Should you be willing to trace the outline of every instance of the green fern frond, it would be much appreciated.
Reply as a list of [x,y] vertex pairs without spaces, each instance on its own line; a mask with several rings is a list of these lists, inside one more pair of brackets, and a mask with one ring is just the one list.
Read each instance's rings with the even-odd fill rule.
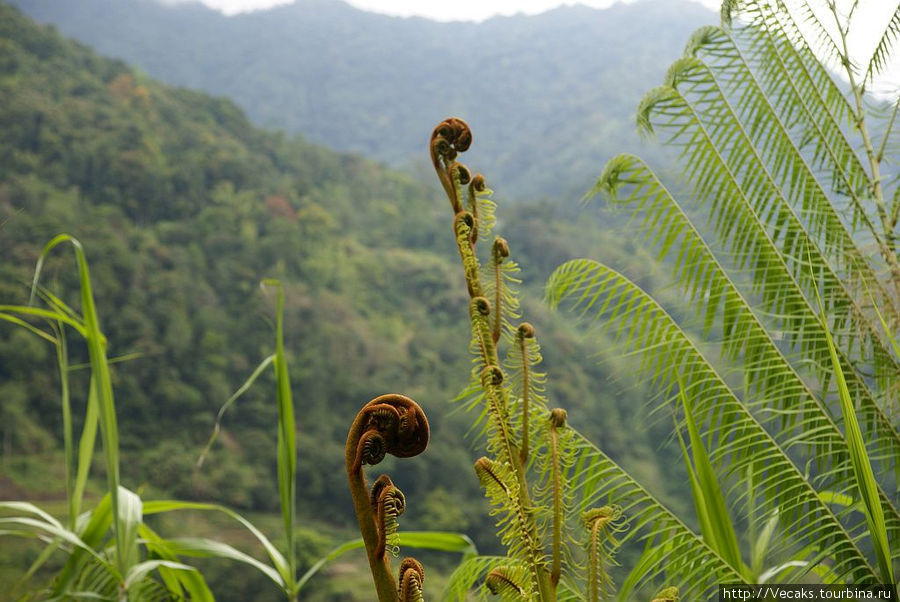
[[656,582],[679,583],[689,598],[705,599],[714,595],[720,583],[741,583],[743,578],[706,543],[663,504],[632,478],[628,473],[582,435],[573,430],[573,442],[575,457],[574,468],[570,476],[575,502],[573,510],[577,517],[594,507],[615,504],[629,520],[626,531],[622,533],[619,543],[623,545],[627,542],[644,542],[646,546],[642,559],[619,588],[619,599],[627,599],[636,588],[651,586]]
[[[880,236],[868,212],[872,183],[847,135],[841,127],[833,107],[826,102],[818,82],[811,77],[791,43],[762,29],[768,25],[747,25],[726,31],[712,27],[700,29],[704,35],[695,35],[685,51],[702,58],[730,94],[739,96],[741,105],[758,103],[767,98],[780,124],[782,135],[794,137],[795,147],[791,164],[806,175],[807,187],[812,183],[809,170],[802,164],[806,157],[810,157],[810,165],[821,171],[815,175],[829,191],[849,196],[853,213],[852,225],[864,224],[869,235],[879,241]],[[815,191],[815,195],[807,201],[817,203],[824,213],[822,218],[809,220],[812,232],[821,238],[830,231],[824,227],[832,224],[840,234],[839,243],[853,242],[843,227],[831,202],[825,207],[821,202],[823,192]],[[857,271],[863,269],[869,282],[877,282],[865,262],[860,260],[860,254],[857,250],[849,257]],[[893,298],[881,294],[881,299],[895,312]],[[795,191],[791,202],[797,204],[799,191]]]
[[[630,210],[635,218],[639,218],[646,237],[659,251],[659,257],[675,254],[674,276],[681,284],[707,333],[719,315],[724,325],[723,354],[732,361],[745,359],[746,398],[752,399],[751,408],[776,408],[777,412],[757,412],[759,417],[776,438],[789,449],[797,447],[814,460],[819,474],[825,474],[830,487],[843,490],[852,487],[852,463],[848,453],[842,450],[843,434],[838,422],[830,416],[829,408],[810,387],[784,354],[769,332],[674,198],[642,161],[630,155],[620,155],[609,162],[616,165],[603,171],[610,178],[601,185],[611,203]],[[856,379],[853,390],[857,396],[860,415],[864,417],[866,438],[881,457],[881,471],[886,474],[897,468],[894,460],[900,453],[900,438],[863,383]],[[809,337],[821,338],[821,327],[815,315],[808,314],[803,331]],[[900,514],[889,502],[892,514],[900,523]],[[831,375],[828,369],[822,377]]]
[[[802,0],[798,8],[799,18],[810,32],[813,41],[810,46],[814,48],[816,52],[826,60],[836,63],[841,63],[843,53],[829,30],[825,27],[813,8],[807,0]],[[777,0],[777,4],[783,13],[797,23],[788,6],[784,0]],[[842,28],[848,24],[839,24]],[[798,25],[797,29],[801,29]]]
[[499,342],[501,335],[510,337],[516,328],[512,325],[521,317],[518,296],[518,286],[522,283],[519,277],[520,269],[517,263],[509,258],[509,249],[505,240],[499,237],[494,240],[490,261],[484,262],[481,275],[485,297],[491,301],[492,307],[491,328],[492,336],[495,342]]
[[521,433],[520,457],[523,465],[527,464],[530,454],[530,442],[536,440],[538,427],[531,417],[543,415],[547,411],[546,386],[546,374],[536,369],[542,361],[542,357],[533,326],[529,323],[522,323],[518,327],[508,349],[504,364],[508,375],[509,393],[512,404],[511,418],[515,426]]
[[898,36],[900,33],[900,5],[898,5],[893,14],[885,30],[880,39],[866,68],[865,75],[865,81],[871,81],[884,70],[887,65]]
[[[780,507],[783,530],[800,540],[817,541],[834,561],[837,573],[864,582],[874,579],[873,569],[857,545],[856,539],[827,505],[821,501],[816,490],[786,452],[761,425],[687,336],[658,303],[623,276],[601,264],[587,260],[575,260],[558,267],[548,282],[549,302],[554,306],[563,301],[571,302],[572,309],[583,314],[589,313],[626,346],[641,356],[640,372],[648,378],[661,382],[664,390],[669,391],[679,377],[683,378],[698,422],[710,425],[705,435],[712,463],[718,470],[720,479],[725,480],[750,468],[763,472],[758,488],[759,495],[772,507]],[[731,567],[736,572],[741,573],[741,567]]]
[[494,461],[484,456],[475,462],[475,472],[492,506],[491,514],[497,517],[497,528],[499,538],[508,551],[508,557],[521,561],[528,571],[531,587],[534,591],[538,590],[539,571],[544,570],[546,562],[536,535],[532,529],[530,516],[535,512],[534,508],[523,508],[518,493],[518,483],[513,471],[517,469],[502,461]]
[[[465,560],[456,567],[449,577],[444,596],[445,602],[464,602],[469,599],[470,592],[478,582],[483,580],[486,575],[495,569],[510,564],[510,559],[504,556],[476,556]],[[480,600],[488,600],[487,593],[483,588],[478,598]]]
[[655,134],[649,111],[654,107],[669,100],[675,93],[670,86],[659,86],[648,91],[641,100],[637,112],[637,124],[639,132],[643,135],[649,137]]
[[540,426],[535,457],[535,466],[538,477],[538,483],[535,489],[535,502],[542,511],[537,517],[540,532],[550,548],[551,582],[557,585],[564,573],[575,579],[585,563],[578,562],[569,542],[578,541],[577,533],[570,524],[575,516],[573,509],[573,490],[570,476],[575,464],[574,432],[566,425],[566,413],[564,409],[556,408],[548,412],[536,413]]
[[468,185],[466,197],[468,202],[468,209],[476,219],[476,229],[473,234],[473,239],[477,241],[479,237],[487,239],[490,235],[496,223],[495,211],[497,205],[492,199],[493,191],[485,185],[484,177],[478,173]]
[[531,592],[528,583],[527,571],[517,565],[498,567],[490,571],[485,578],[485,586],[493,595],[499,596],[500,600],[512,602],[528,602],[531,598]]
[[587,540],[588,570],[588,601],[597,602],[603,597],[610,595],[613,590],[612,580],[608,572],[608,567],[614,564],[614,554],[619,545],[616,535],[624,530],[621,519],[621,508],[613,505],[590,509],[582,514],[583,526],[588,535]]
[[[800,335],[797,312],[807,315],[814,312],[809,301],[815,277],[823,281],[821,288],[827,291],[832,328],[838,335],[842,348],[851,354],[858,352],[874,358],[872,365],[881,383],[890,379],[892,371],[900,369],[874,324],[810,236],[778,185],[719,87],[703,63],[695,59],[678,61],[683,70],[677,77],[687,84],[685,93],[678,91],[664,103],[649,108],[663,127],[673,129],[685,151],[687,175],[698,197],[710,206],[710,221],[721,241],[737,259],[736,268],[751,272],[754,291],[762,294],[765,309],[783,320],[780,329],[795,335],[788,339],[796,345],[810,342]],[[827,364],[823,340],[816,345],[820,364]],[[887,408],[896,405],[896,399],[879,399]],[[789,153],[779,145],[780,152]]]

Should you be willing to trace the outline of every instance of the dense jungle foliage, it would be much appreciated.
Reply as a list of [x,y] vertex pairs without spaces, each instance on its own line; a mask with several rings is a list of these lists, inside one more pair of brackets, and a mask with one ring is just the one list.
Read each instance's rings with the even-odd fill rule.
[[[862,63],[847,50],[860,2],[846,5],[725,0],[721,26],[702,26],[638,108],[638,129],[679,150],[685,178],[678,187],[665,166],[624,153],[609,160],[592,192],[631,215],[634,240],[594,206],[576,212],[537,202],[504,206],[498,221],[488,184],[458,159],[473,146],[472,129],[460,118],[445,119],[431,132],[430,157],[451,209],[428,186],[362,157],[338,155],[300,139],[258,130],[231,102],[160,84],[120,62],[107,60],[0,4],[0,308],[0,497],[36,500],[59,519],[30,503],[0,501],[0,535],[43,538],[48,547],[3,546],[0,579],[45,581],[48,592],[116,600],[163,600],[180,591],[195,599],[297,599],[313,561],[349,535],[354,513],[363,538],[337,548],[329,558],[363,545],[380,602],[423,602],[424,564],[430,568],[424,599],[498,595],[503,600],[695,599],[713,597],[722,583],[790,581],[862,585],[895,582],[900,533],[898,401],[900,263],[895,232],[900,213],[893,138],[900,102],[869,98],[900,34],[900,8],[887,21],[870,57]],[[372,599],[359,554],[331,565],[332,576],[304,589],[304,599]],[[241,393],[200,466],[196,461],[221,404],[242,382]],[[72,432],[86,413],[77,468],[91,464],[93,480],[81,501],[82,472],[73,478]],[[462,560],[427,552],[391,567],[392,555],[418,546],[464,553]],[[551,307],[573,310],[582,321],[548,313],[537,300],[543,292]],[[211,560],[186,566],[196,556],[229,558],[258,572]],[[216,502],[241,510],[268,533],[275,545],[252,524]],[[410,533],[414,529],[466,531],[478,542],[456,534]],[[27,582],[0,593],[14,598],[33,587]],[[63,323],[87,345],[65,342]],[[103,446],[89,459],[97,425]],[[43,331],[21,318],[47,318]],[[57,250],[73,246],[77,262]]]
[[[269,394],[274,384],[267,375],[225,417],[224,432],[201,472],[193,465],[212,428],[215,412],[271,349],[271,302],[257,288],[263,277],[279,277],[286,284],[286,337],[298,410],[299,472],[303,488],[297,506],[303,523],[338,529],[352,523],[352,507],[340,474],[346,428],[362,401],[399,387],[427,407],[434,428],[431,445],[402,486],[420,499],[417,515],[404,524],[469,532],[485,551],[493,548],[492,525],[471,472],[467,417],[452,414],[448,401],[457,395],[469,362],[465,352],[468,333],[455,310],[465,306],[444,219],[444,202],[433,189],[362,158],[338,155],[302,140],[256,129],[230,101],[160,84],[119,62],[110,60],[31,22],[9,6],[0,6],[0,212],[0,298],[9,303],[26,303],[35,263],[44,243],[66,230],[85,244],[110,357],[124,356],[113,373],[121,428],[123,484],[151,493],[193,500],[215,500],[241,510],[269,512],[277,508],[273,458],[275,407]],[[685,488],[664,476],[657,458],[672,452],[658,446],[666,426],[631,435],[622,427],[643,411],[641,387],[597,386],[625,366],[616,358],[599,368],[573,330],[540,309],[538,287],[555,265],[582,249],[614,249],[622,264],[655,282],[642,250],[612,233],[592,234],[573,226],[575,213],[540,203],[508,209],[503,219],[526,267],[522,277],[532,286],[533,321],[545,331],[544,345],[556,350],[548,369],[566,364],[566,375],[552,390],[609,451],[666,491]],[[59,395],[53,348],[22,329],[2,324],[0,342],[0,499],[61,499]],[[69,256],[50,256],[43,281],[77,308],[76,281]],[[86,379],[84,370],[72,372],[76,427],[83,408]],[[334,535],[308,536],[300,542],[309,548],[306,562],[327,550]],[[15,547],[3,546],[4,575],[20,575],[24,567]],[[253,592],[267,586],[234,577],[223,598],[241,599],[240,581]],[[88,359],[73,346],[73,366]]]

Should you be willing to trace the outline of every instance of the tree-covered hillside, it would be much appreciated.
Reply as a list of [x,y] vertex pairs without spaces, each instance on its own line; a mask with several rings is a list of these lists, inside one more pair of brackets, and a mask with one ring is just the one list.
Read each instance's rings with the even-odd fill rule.
[[[412,396],[426,408],[434,431],[429,449],[400,485],[420,502],[403,525],[467,531],[489,550],[494,538],[472,470],[470,417],[452,411],[450,402],[468,379],[466,304],[439,193],[364,158],[336,154],[301,139],[256,129],[230,101],[160,84],[120,62],[109,60],[0,4],[0,303],[26,303],[34,265],[44,243],[62,231],[75,235],[85,244],[110,357],[128,356],[114,370],[122,436],[124,485],[187,499],[217,500],[237,508],[268,512],[278,506],[274,472],[275,423],[274,384],[264,378],[225,418],[223,434],[201,472],[192,466],[212,428],[216,410],[272,349],[271,301],[258,290],[262,277],[278,277],[286,283],[286,329],[298,417],[302,516],[341,525],[355,520],[343,475],[343,448],[348,426],[364,401],[391,390]],[[643,403],[639,391],[623,390],[608,378],[620,368],[615,361],[596,367],[595,357],[540,308],[538,287],[552,268],[577,250],[595,250],[652,280],[643,251],[611,234],[581,234],[559,207],[526,204],[501,208],[504,233],[525,267],[529,313],[542,331],[548,371],[559,374],[549,395],[570,410],[571,421],[660,488],[670,487],[659,474],[659,432],[626,430]],[[0,324],[0,499],[61,496],[61,486],[46,463],[59,447],[59,393],[53,349],[21,328]],[[43,281],[76,307],[75,276],[70,256],[53,254]],[[76,416],[82,413],[87,384],[81,371],[74,372]],[[85,350],[72,344],[72,365],[85,361]]]
[[643,92],[661,81],[667,61],[681,52],[686,38],[697,26],[716,23],[716,14],[688,0],[650,0],[598,10],[580,6],[560,8],[541,15],[493,18],[483,23],[437,23],[418,18],[404,19],[363,12],[337,0],[303,0],[270,10],[228,17],[197,4],[163,5],[155,0],[14,0],[25,12],[106,53],[134,63],[154,77],[229,97],[243,107],[255,122],[296,132],[336,149],[370,154],[393,165],[422,165],[422,134],[447,115],[465,115],[482,140],[472,157],[492,178],[502,198],[522,199],[578,197],[590,187],[600,165],[612,154],[641,147],[633,125],[633,112]]

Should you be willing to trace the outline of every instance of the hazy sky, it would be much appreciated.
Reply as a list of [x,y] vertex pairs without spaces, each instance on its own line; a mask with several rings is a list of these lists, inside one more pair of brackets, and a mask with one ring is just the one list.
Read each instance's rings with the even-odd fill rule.
[[[583,4],[598,8],[604,8],[614,4],[617,0],[582,0],[578,2],[562,0],[455,0],[451,2],[428,0],[345,0],[350,4],[365,10],[399,16],[410,16],[415,15],[443,21],[454,20],[480,21],[495,15],[508,15],[521,12],[532,14],[543,12],[564,4]],[[851,52],[859,62],[867,63],[886,24],[897,5],[897,0],[870,0],[862,3],[856,13],[849,43]],[[290,3],[294,0],[199,0],[204,4],[228,14],[262,9]],[[876,86],[879,92],[887,93],[900,85],[900,66],[899,64],[880,86]],[[692,0],[717,12],[722,0]],[[821,15],[822,22],[830,24],[832,20],[829,16]],[[838,0],[838,6],[847,6],[851,0]],[[181,2],[190,0],[161,0],[170,3]]]
[[[531,14],[540,13],[560,5],[578,3],[599,8],[604,8],[614,4],[616,0],[585,0],[578,2],[559,0],[455,0],[451,2],[426,0],[346,0],[350,4],[365,10],[400,16],[416,15],[438,20],[482,20],[498,14],[508,15],[520,12]],[[199,0],[205,4],[229,14],[289,3],[293,0]],[[720,0],[693,0],[716,10],[720,4]]]

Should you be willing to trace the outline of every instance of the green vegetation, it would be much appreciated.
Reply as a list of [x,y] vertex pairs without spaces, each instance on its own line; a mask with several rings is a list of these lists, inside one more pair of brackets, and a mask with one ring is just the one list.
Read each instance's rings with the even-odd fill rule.
[[[460,287],[435,193],[362,158],[338,156],[300,140],[258,131],[230,102],[163,86],[32,23],[0,4],[0,250],[0,395],[0,498],[49,496],[49,503],[0,502],[0,533],[46,544],[3,548],[1,577],[42,596],[95,592],[109,599],[212,599],[298,599],[371,599],[370,583],[310,578],[330,561],[364,547],[380,601],[433,599],[445,583],[450,599],[465,599],[477,583],[504,599],[624,599],[674,600],[710,597],[720,583],[782,581],[868,584],[895,581],[899,551],[897,390],[900,271],[895,235],[900,205],[889,157],[898,103],[871,109],[866,93],[900,35],[900,12],[890,21],[868,65],[856,66],[845,43],[853,20],[828,4],[837,29],[823,27],[821,14],[794,14],[765,3],[728,1],[723,27],[703,27],[638,109],[638,124],[645,133],[660,132],[682,155],[689,206],[636,155],[620,155],[609,161],[594,190],[627,210],[646,235],[640,244],[609,233],[597,240],[552,205],[517,205],[503,217],[511,241],[495,238],[485,259],[476,252],[496,222],[486,182],[455,160],[471,144],[471,131],[457,118],[435,128],[430,155],[452,208],[454,237],[467,292]],[[551,275],[546,297],[596,323],[603,368],[573,327],[527,300],[537,292],[518,280],[536,281],[577,247],[629,265],[633,279],[595,260],[569,260]],[[476,416],[472,432],[488,454],[475,462],[475,480],[462,434],[470,420],[446,404],[469,367],[473,378],[456,400]],[[455,556],[403,560],[396,580],[388,556],[402,546],[464,553],[464,561],[448,579]],[[643,377],[649,384],[598,393],[592,383],[613,373]],[[639,434],[624,430],[645,398],[652,400],[658,419]],[[686,303],[644,264],[651,252],[667,263]],[[276,306],[265,312],[255,285],[278,278]],[[370,491],[362,467],[420,454],[413,462],[389,461]],[[65,242],[75,246],[76,269],[51,250]],[[656,460],[682,450],[686,473]],[[65,485],[38,489],[37,478],[49,472]],[[487,555],[478,557],[471,539],[442,530],[469,530]],[[343,448],[351,495],[337,478]],[[363,539],[345,541],[354,511]],[[827,60],[844,69],[849,85],[834,81]],[[469,323],[461,329],[455,312],[468,299]],[[422,564],[437,566],[437,579],[425,585]],[[323,536],[300,526],[305,520],[322,526]],[[480,482],[491,510],[476,498]],[[104,452],[94,458],[98,429]]]
[[[339,0],[305,0],[259,12],[228,17],[198,4],[174,6],[151,0],[15,0],[22,10],[38,21],[55,24],[60,30],[110,56],[124,59],[164,82],[196,88],[232,99],[257,123],[282,128],[339,150],[361,153],[397,167],[415,166],[425,175],[430,168],[421,156],[423,134],[446,115],[465,115],[480,137],[473,155],[503,199],[569,203],[589,188],[598,168],[610,155],[624,150],[659,153],[642,145],[631,124],[635,104],[695,28],[717,22],[715,13],[689,0],[644,0],[598,10],[580,6],[561,7],[544,15],[501,17],[482,23],[442,23],[365,13]],[[446,79],[450,72],[460,84],[447,94]]]
[[[894,584],[900,549],[900,503],[897,496],[897,460],[900,456],[897,386],[900,368],[894,347],[900,274],[894,231],[900,211],[895,178],[884,177],[898,100],[870,110],[863,95],[885,64],[897,36],[900,12],[889,22],[870,62],[858,66],[849,56],[846,42],[856,6],[845,15],[828,2],[820,14],[791,11],[762,2],[724,2],[724,26],[700,28],[690,39],[684,56],[671,66],[664,85],[647,93],[637,113],[641,130],[660,133],[682,152],[690,200],[680,202],[640,158],[623,154],[608,162],[594,190],[631,212],[660,258],[674,264],[674,278],[694,308],[694,316],[674,314],[621,273],[593,260],[574,260],[559,267],[547,285],[551,304],[564,304],[618,338],[621,349],[633,358],[638,375],[659,385],[660,406],[673,416],[685,456],[702,537],[675,543],[657,517],[668,511],[661,505],[639,515],[647,545],[644,566],[627,580],[629,584],[661,576],[707,598],[719,582],[814,581],[827,583]],[[680,324],[692,319],[702,324],[706,340],[698,343]],[[850,87],[836,81],[818,56],[842,67]],[[599,484],[601,494],[620,500],[622,493],[615,481]]]
[[[478,259],[477,242],[488,240],[495,221],[492,193],[481,174],[474,175],[456,158],[472,144],[472,133],[467,124],[458,118],[448,118],[436,126],[430,141],[431,160],[452,207],[453,227],[468,292],[473,362],[470,383],[459,399],[477,416],[476,427],[485,435],[487,455],[475,461],[475,471],[496,516],[499,538],[508,551],[505,557],[475,557],[464,562],[451,576],[447,594],[461,601],[480,578],[484,589],[504,600],[536,600],[579,599],[598,602],[612,593],[610,570],[622,530],[621,483],[632,478],[567,424],[567,412],[562,408],[547,409],[547,374],[538,371],[542,358],[534,326],[528,322],[516,323],[521,316],[517,288],[519,268],[510,258],[510,244],[500,236],[493,239],[488,258],[483,263]],[[605,503],[594,492],[614,481],[614,492]],[[660,599],[678,597],[672,587]],[[395,598],[378,596],[381,602],[392,602]],[[500,347],[506,347],[505,359],[500,360]]]
[[[443,203],[433,190],[363,159],[337,155],[303,141],[257,130],[228,101],[161,85],[115,61],[109,61],[0,5],[0,230],[0,303],[27,306],[41,245],[65,230],[82,242],[91,263],[92,287],[107,347],[118,422],[120,483],[143,500],[175,499],[237,510],[280,546],[283,536],[277,468],[272,459],[277,437],[276,378],[266,369],[221,419],[219,435],[200,469],[194,466],[215,425],[216,412],[272,350],[274,298],[258,292],[261,279],[277,276],[285,285],[284,342],[297,407],[298,523],[296,541],[298,577],[351,536],[353,504],[339,475],[346,429],[363,400],[399,387],[426,407],[433,429],[429,450],[396,480],[417,510],[404,516],[401,539],[418,530],[466,531],[487,554],[498,550],[477,481],[471,476],[467,419],[445,402],[458,394],[458,375],[467,370],[466,337],[454,310],[465,303],[439,214]],[[85,479],[82,494],[66,496],[66,457],[79,454],[75,434],[84,432],[90,378],[88,351],[76,336],[65,346],[71,412],[61,413],[57,348],[18,326],[2,323],[0,335],[0,500],[35,499],[58,520],[98,506],[108,488],[100,455],[89,463],[98,479]],[[622,427],[639,412],[641,391],[611,385],[596,395],[592,389],[622,366],[616,358],[598,368],[573,329],[535,305],[530,314],[570,378],[555,385],[554,396],[616,455],[662,490],[678,491],[680,484],[664,478],[656,442],[664,427],[629,438]],[[648,256],[613,234],[595,235],[575,226],[572,213],[548,205],[522,205],[504,213],[511,240],[528,260],[523,275],[536,284],[576,249],[619,249],[620,257],[640,271]],[[218,538],[261,559],[267,554],[255,536],[220,512],[172,512],[152,516],[151,526],[162,533]],[[199,568],[218,599],[280,599],[279,592],[261,572],[198,558],[188,563]],[[69,259],[54,253],[44,261],[41,282],[80,313],[79,281]],[[305,599],[370,599],[364,575],[350,579],[313,578],[303,587]],[[0,550],[0,582],[17,583],[41,550],[35,545],[11,539]],[[429,568],[428,588],[439,591],[457,556],[420,555]],[[28,583],[40,587],[62,566],[54,555]],[[349,552],[333,568],[361,575],[360,553]],[[75,511],[67,505],[76,498],[85,500]]]

